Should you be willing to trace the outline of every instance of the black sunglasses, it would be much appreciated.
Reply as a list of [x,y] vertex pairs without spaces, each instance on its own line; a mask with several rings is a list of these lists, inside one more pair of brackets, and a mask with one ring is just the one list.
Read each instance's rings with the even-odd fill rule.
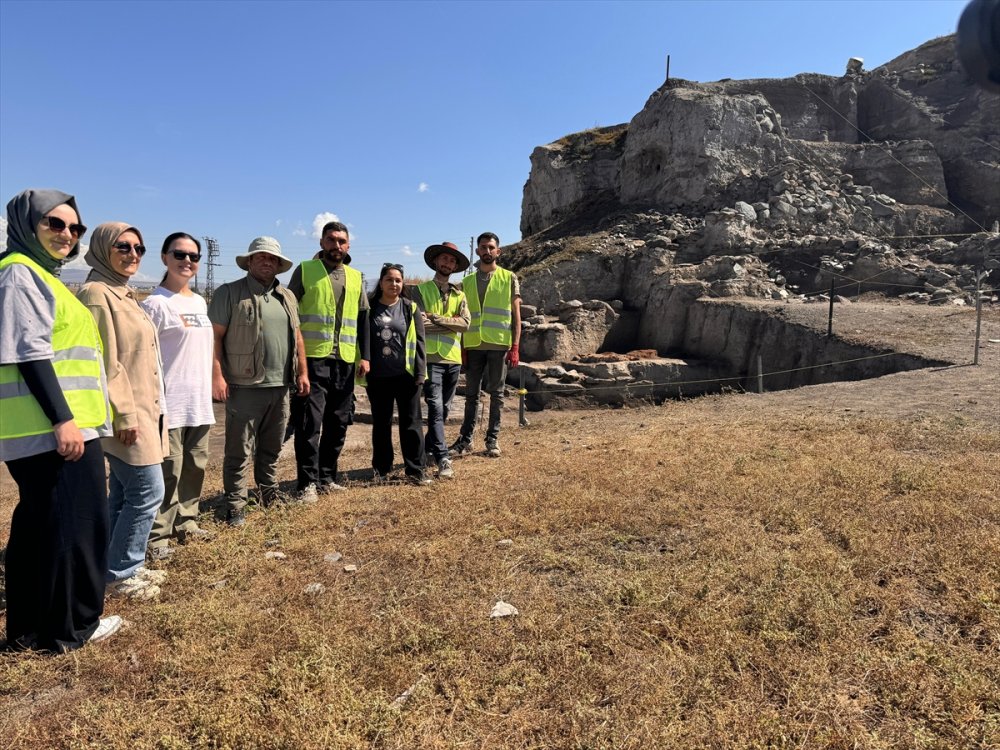
[[79,223],[68,224],[63,220],[57,217],[51,216],[46,216],[42,218],[48,228],[55,233],[61,232],[68,227],[71,234],[79,239],[86,233],[87,227]]
[[144,245],[139,244],[133,245],[125,241],[121,241],[114,244],[113,246],[121,255],[126,255],[133,251],[140,257],[144,256],[146,249]]
[[383,271],[388,270],[398,270],[402,274],[404,274],[404,269],[403,265],[395,263],[387,263],[389,262],[383,264],[382,269]]
[[199,262],[202,256],[200,252],[192,252],[190,253],[176,250],[172,250],[171,253],[176,260],[181,261],[188,259],[193,263]]

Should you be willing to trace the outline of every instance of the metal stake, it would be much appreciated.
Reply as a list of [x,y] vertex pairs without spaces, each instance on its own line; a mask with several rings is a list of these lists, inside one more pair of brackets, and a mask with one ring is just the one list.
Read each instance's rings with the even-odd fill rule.
[[829,298],[828,328],[827,336],[831,338],[832,334],[834,307],[835,280],[831,278]]

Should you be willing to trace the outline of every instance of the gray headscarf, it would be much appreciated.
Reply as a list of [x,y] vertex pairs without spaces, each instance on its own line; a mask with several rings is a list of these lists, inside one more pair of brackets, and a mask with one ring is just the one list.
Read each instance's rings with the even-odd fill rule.
[[7,230],[8,244],[7,253],[19,252],[30,257],[56,276],[61,266],[79,254],[79,241],[74,245],[70,253],[63,259],[53,257],[42,245],[37,238],[35,230],[41,219],[50,211],[59,205],[66,204],[73,208],[80,217],[74,196],[53,189],[28,189],[11,199],[6,208],[8,221]]
[[127,286],[130,277],[119,273],[111,263],[111,254],[117,252],[112,246],[125,231],[133,231],[139,238],[140,244],[144,242],[138,229],[123,222],[108,222],[100,225],[93,232],[85,260],[93,269],[88,275],[87,281],[99,280],[113,286]]

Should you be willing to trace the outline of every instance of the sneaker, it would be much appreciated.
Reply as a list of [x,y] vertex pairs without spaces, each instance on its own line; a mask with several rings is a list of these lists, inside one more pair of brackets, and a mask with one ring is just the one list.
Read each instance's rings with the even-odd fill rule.
[[164,561],[169,559],[175,551],[167,545],[165,544],[147,548],[146,558],[151,561]]
[[317,489],[318,493],[325,494],[333,492],[346,490],[346,487],[335,482],[328,482],[319,485]]
[[115,598],[126,598],[141,601],[147,601],[158,597],[160,593],[160,587],[137,576],[132,577],[109,584],[107,588],[107,596]]
[[226,512],[226,523],[231,527],[239,527],[245,524],[246,520],[246,512],[242,509],[233,510],[231,509]]
[[318,502],[318,490],[316,484],[310,483],[300,490],[298,492],[292,499],[293,502],[301,504],[314,504]]
[[210,531],[197,527],[189,529],[182,528],[177,530],[176,535],[178,543],[183,545],[195,541],[208,541],[214,535]]
[[487,441],[486,446],[486,454],[488,457],[497,458],[501,456],[501,451],[496,440],[491,441]]
[[119,631],[126,622],[118,615],[111,615],[100,619],[97,628],[87,641],[89,643],[98,643],[109,638]]
[[456,456],[464,456],[472,454],[472,442],[460,437],[449,449],[450,453]]
[[438,468],[437,477],[444,479],[449,479],[454,477],[453,467],[449,458],[442,458],[438,463]]
[[141,566],[134,571],[133,576],[139,578],[152,584],[159,585],[164,583],[167,577],[167,572],[162,570],[153,570],[149,569],[144,566]]
[[427,486],[432,484],[432,480],[424,474],[420,474],[418,475],[407,475],[406,480],[409,483],[418,486]]

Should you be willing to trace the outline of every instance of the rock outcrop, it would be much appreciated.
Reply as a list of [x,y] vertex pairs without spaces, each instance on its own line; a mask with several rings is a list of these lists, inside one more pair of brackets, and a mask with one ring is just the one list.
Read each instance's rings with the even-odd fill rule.
[[955,224],[954,215],[967,231],[976,228],[970,219],[987,226],[1000,215],[1000,98],[980,91],[962,72],[953,53],[953,36],[931,41],[873,71],[838,77],[804,73],[789,79],[724,81],[709,84],[669,79],[649,99],[643,109],[627,124],[575,134],[535,149],[522,203],[521,231],[526,238],[579,214],[593,213],[595,204],[642,207],[693,214],[767,200],[767,176],[777,166],[795,161],[831,180],[848,173],[856,186],[867,186],[904,206],[948,208],[952,216],[940,216],[944,224]]

